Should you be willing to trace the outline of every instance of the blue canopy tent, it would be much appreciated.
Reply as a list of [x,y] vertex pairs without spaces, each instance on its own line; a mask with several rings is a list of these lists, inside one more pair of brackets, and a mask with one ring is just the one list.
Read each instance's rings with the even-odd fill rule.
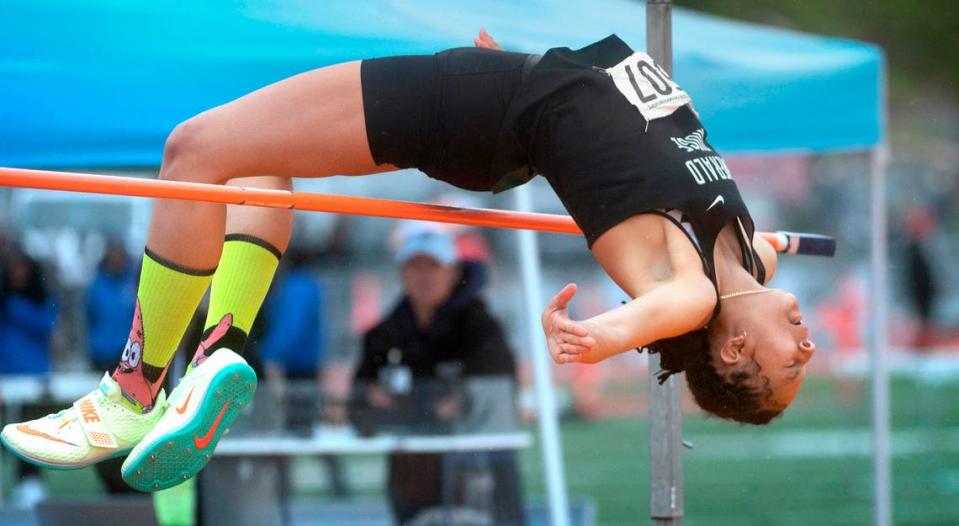
[[[130,2],[125,0],[51,1],[7,0],[0,9],[5,23],[0,48],[0,165],[30,168],[155,168],[160,162],[164,139],[175,124],[205,109],[292,74],[338,62],[387,55],[425,53],[470,44],[479,27],[487,27],[507,49],[537,53],[554,46],[580,47],[614,32],[638,50],[644,47],[646,28],[644,3],[625,0],[490,0],[483,2],[413,1],[209,0],[202,2]],[[725,20],[677,9],[672,18],[674,78],[689,92],[710,132],[710,142],[724,153],[803,151],[815,153],[845,150],[881,151],[885,133],[883,55],[877,47],[857,42],[820,37]],[[883,309],[885,226],[881,217],[882,167],[877,160],[874,181],[874,277],[877,309]],[[884,310],[872,311],[873,324],[884,319]],[[874,347],[881,356],[885,338],[879,337]]]
[[[479,27],[486,27],[509,49],[537,53],[554,46],[580,47],[614,32],[638,49],[645,47],[644,11],[639,3],[622,0],[579,2],[501,0],[452,6],[442,0],[345,2],[215,0],[187,3],[92,0],[88,2],[8,0],[3,6],[5,29],[0,45],[0,165],[51,168],[157,167],[164,139],[175,124],[203,110],[228,101],[258,87],[302,71],[344,61],[396,54],[429,53],[449,47],[470,45]],[[882,53],[875,47],[857,42],[813,36],[730,21],[677,9],[674,18],[674,76],[692,96],[717,148],[725,152],[803,150],[820,152],[838,149],[869,148],[879,143],[883,134],[881,103]]]

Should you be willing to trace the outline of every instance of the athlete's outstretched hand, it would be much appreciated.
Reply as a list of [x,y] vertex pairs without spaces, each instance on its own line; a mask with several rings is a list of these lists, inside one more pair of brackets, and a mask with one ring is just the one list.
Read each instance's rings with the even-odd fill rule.
[[596,344],[595,339],[589,335],[587,328],[581,323],[570,319],[568,313],[568,305],[576,291],[576,284],[570,283],[554,296],[544,310],[542,317],[542,323],[547,342],[548,350],[556,363],[583,362],[583,354],[593,349]]
[[478,36],[474,40],[474,44],[476,47],[496,50],[504,50],[491,36],[484,28],[481,28]]

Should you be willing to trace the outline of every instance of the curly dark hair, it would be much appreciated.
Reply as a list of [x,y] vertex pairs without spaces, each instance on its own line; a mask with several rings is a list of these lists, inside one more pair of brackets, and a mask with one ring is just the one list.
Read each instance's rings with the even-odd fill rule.
[[709,332],[706,328],[683,335],[655,342],[647,347],[649,352],[659,354],[662,370],[658,377],[661,385],[673,374],[685,372],[688,386],[697,404],[705,411],[720,418],[753,425],[765,425],[781,414],[784,408],[770,409],[768,403],[772,395],[768,377],[760,374],[762,368],[754,359],[743,369],[725,373],[718,371],[711,356]]

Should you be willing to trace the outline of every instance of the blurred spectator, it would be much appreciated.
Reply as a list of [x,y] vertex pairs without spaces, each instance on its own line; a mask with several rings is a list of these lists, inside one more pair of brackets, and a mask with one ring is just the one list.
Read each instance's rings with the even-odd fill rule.
[[[506,378],[515,391],[515,362],[499,325],[488,312],[479,294],[482,284],[480,263],[457,264],[455,244],[448,232],[429,229],[413,229],[400,241],[397,259],[404,294],[387,318],[364,336],[362,358],[355,374],[351,418],[361,432],[367,433],[382,429],[384,421],[395,423],[395,414],[408,423],[433,423],[431,429],[452,428],[455,420],[462,417],[470,401],[464,398],[465,389],[455,388],[458,381],[498,375]],[[395,520],[399,524],[425,522],[444,501],[443,495],[457,494],[461,502],[447,503],[462,506],[480,499],[489,506],[481,512],[493,513],[492,524],[518,524],[522,522],[520,488],[515,452],[491,454],[471,453],[473,459],[485,458],[493,473],[482,485],[465,482],[461,491],[453,491],[444,463],[464,455],[414,454],[391,454],[388,463],[388,492]],[[486,498],[469,498],[470,487],[485,487]],[[431,385],[438,387],[423,398],[414,394]]]
[[[25,253],[16,248],[8,247],[0,260],[0,331],[0,374],[24,374],[45,376],[50,372],[49,344],[57,317],[56,306],[48,294],[41,266]],[[35,466],[20,462],[19,467],[19,484],[15,491],[15,499],[18,505],[29,509],[46,495],[40,480],[39,471]],[[25,419],[41,418],[45,413],[45,407],[35,404],[23,406],[20,416]]]
[[109,241],[94,278],[87,291],[86,310],[89,357],[94,371],[109,371],[113,369],[122,351],[135,307],[137,278],[136,268],[119,240]]
[[27,374],[46,375],[50,370],[49,343],[57,317],[57,309],[47,292],[42,269],[38,263],[22,251],[13,248],[6,258],[6,270],[0,290],[0,374]]
[[4,262],[9,256],[13,247],[15,246],[13,242],[13,237],[5,224],[0,223],[0,278],[4,277]]
[[[86,304],[87,347],[92,369],[99,373],[112,371],[121,355],[135,307],[137,282],[136,265],[132,262],[121,241],[112,238],[108,242],[94,278],[87,291]],[[106,460],[96,465],[96,469],[109,494],[131,493],[135,491],[123,481],[120,472],[125,456]]]
[[[290,248],[284,256],[282,266],[274,282],[263,309],[263,337],[259,341],[259,348],[267,379],[282,400],[285,413],[285,427],[288,432],[310,436],[319,417],[323,392],[323,381],[327,331],[324,301],[326,296],[325,289],[310,269],[308,253],[298,248]],[[350,493],[339,459],[330,455],[320,457],[326,466],[333,495],[340,498],[348,498]],[[290,471],[283,465],[285,477]]]
[[932,322],[932,315],[939,288],[932,269],[930,255],[925,244],[934,231],[936,221],[931,209],[924,207],[917,207],[907,211],[905,224],[907,237],[905,248],[905,269],[907,280],[907,295],[914,308],[919,324],[913,339],[913,345],[919,349],[935,345],[936,339]]

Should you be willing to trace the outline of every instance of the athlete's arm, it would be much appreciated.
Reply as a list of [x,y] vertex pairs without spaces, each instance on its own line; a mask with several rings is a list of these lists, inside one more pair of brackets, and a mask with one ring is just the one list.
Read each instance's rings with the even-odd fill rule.
[[712,313],[716,300],[714,289],[706,275],[691,273],[684,276],[675,278],[626,304],[586,320],[574,321],[568,317],[567,305],[575,293],[575,285],[569,284],[552,299],[543,314],[543,325],[550,353],[557,363],[581,362],[586,363],[595,363],[617,354],[647,345],[658,340],[678,336],[702,328]]
[[753,235],[753,246],[760,258],[765,269],[765,280],[764,285],[770,282],[774,275],[777,269],[778,257],[777,253],[770,243],[766,239],[759,235]]

